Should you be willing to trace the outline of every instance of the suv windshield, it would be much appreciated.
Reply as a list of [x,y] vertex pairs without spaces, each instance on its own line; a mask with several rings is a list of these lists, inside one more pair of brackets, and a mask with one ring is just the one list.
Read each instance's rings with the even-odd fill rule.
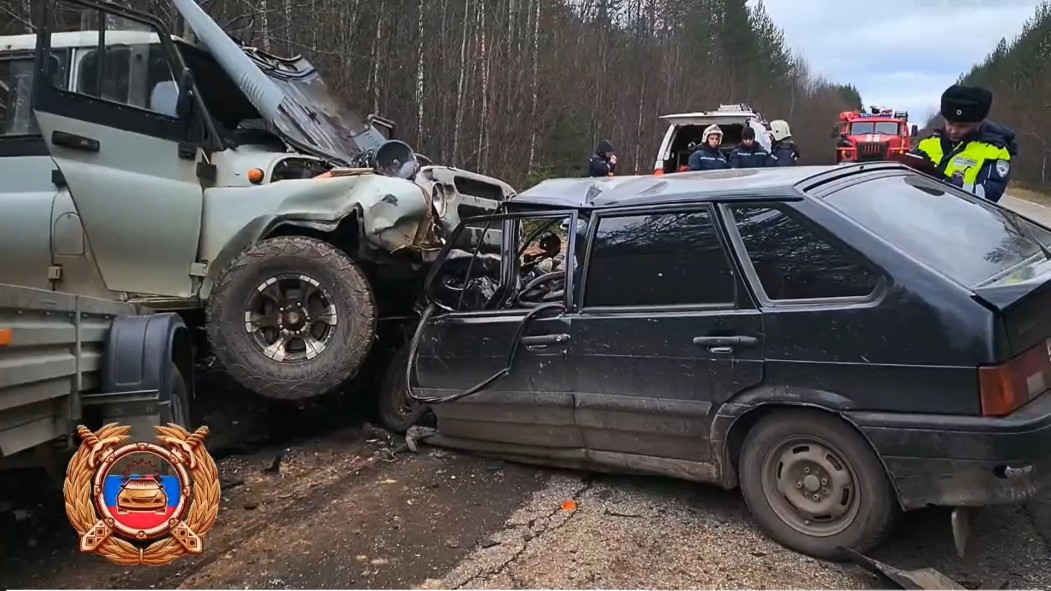
[[894,122],[855,122],[851,124],[850,135],[880,134],[887,135],[898,135],[899,131],[899,124]]
[[[30,106],[34,65],[34,58],[31,53],[15,56],[0,56],[0,136],[16,136],[37,135],[39,131]],[[68,63],[68,52],[56,52],[51,65],[57,87],[65,88],[65,75]]]
[[965,286],[974,287],[1035,257],[1043,261],[1042,248],[1033,240],[1040,240],[1045,246],[1051,244],[1051,233],[976,197],[968,196],[936,181],[914,176],[893,176],[864,182],[838,190],[827,196],[826,202],[910,256]]

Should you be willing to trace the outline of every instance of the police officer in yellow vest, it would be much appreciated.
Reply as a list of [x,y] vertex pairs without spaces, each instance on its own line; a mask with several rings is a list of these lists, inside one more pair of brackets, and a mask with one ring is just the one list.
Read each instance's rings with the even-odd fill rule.
[[992,93],[984,88],[952,85],[941,96],[941,114],[945,121],[944,129],[935,130],[931,136],[919,142],[910,153],[928,158],[948,182],[993,202],[999,201],[1003,195],[1010,178],[1011,157],[1017,154],[1017,144],[1013,130],[986,120],[992,105]]

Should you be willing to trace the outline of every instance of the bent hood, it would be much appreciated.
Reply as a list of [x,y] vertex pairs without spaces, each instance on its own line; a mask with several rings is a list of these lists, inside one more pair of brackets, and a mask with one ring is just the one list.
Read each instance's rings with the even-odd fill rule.
[[174,5],[198,38],[200,44],[211,54],[259,112],[274,132],[300,150],[347,166],[353,158],[365,150],[378,148],[387,138],[356,112],[334,97],[312,65],[303,58],[284,59],[238,44],[193,0],[172,0]]

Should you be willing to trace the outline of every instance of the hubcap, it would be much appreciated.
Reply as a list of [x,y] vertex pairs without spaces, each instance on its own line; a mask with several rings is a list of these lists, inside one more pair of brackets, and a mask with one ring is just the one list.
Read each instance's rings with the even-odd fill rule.
[[317,281],[309,276],[298,274],[284,274],[270,278],[259,285],[249,297],[244,314],[244,327],[264,356],[276,361],[293,363],[313,359],[323,352],[331,341],[338,319],[333,299],[327,290]]
[[764,461],[762,479],[763,489],[775,512],[787,524],[804,534],[824,537],[840,533],[850,525],[858,514],[860,504],[856,475],[851,466],[842,459],[842,455],[834,446],[816,438],[797,437],[784,441],[773,448]]

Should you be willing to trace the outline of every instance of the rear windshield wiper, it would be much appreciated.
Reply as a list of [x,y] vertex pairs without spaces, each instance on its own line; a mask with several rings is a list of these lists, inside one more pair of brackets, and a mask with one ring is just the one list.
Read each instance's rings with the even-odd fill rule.
[[1051,250],[1045,245],[1035,236],[1031,233],[1027,227],[1027,222],[1018,214],[1014,211],[1002,206],[1001,208],[1006,214],[1013,228],[1021,235],[1030,241],[1035,242],[1040,249],[1046,260],[1051,260]]

